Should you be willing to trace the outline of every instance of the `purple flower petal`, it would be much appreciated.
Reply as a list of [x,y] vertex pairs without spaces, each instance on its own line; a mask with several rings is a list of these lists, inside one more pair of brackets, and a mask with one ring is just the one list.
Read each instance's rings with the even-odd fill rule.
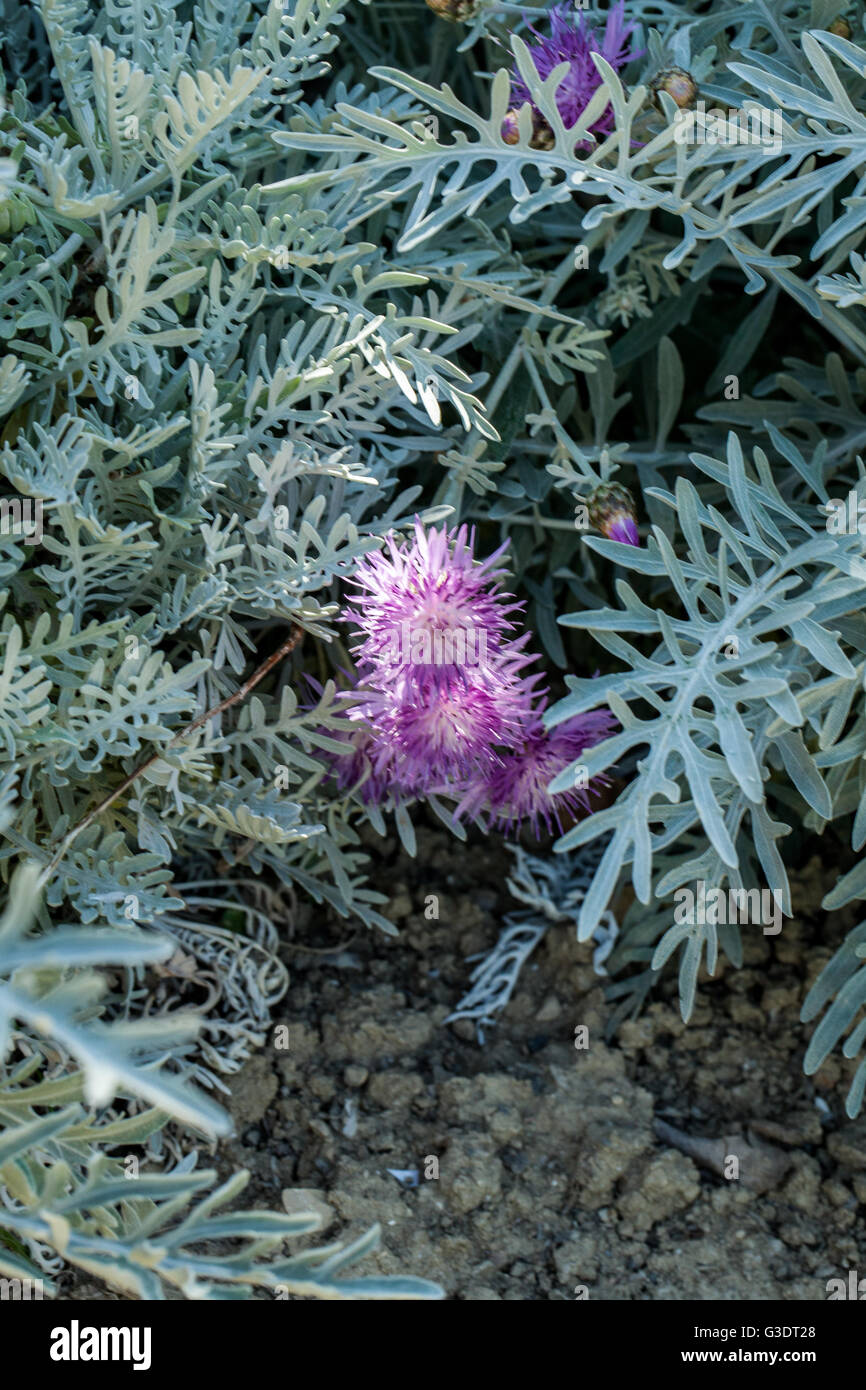
[[[588,26],[582,12],[576,25],[567,6],[554,7],[550,12],[550,36],[545,38],[534,27],[528,26],[539,42],[528,46],[538,74],[544,80],[560,63],[567,62],[570,68],[555,93],[557,106],[566,129],[575,126],[594,93],[603,84],[591,54],[601,54],[616,72],[645,51],[628,45],[637,25],[626,21],[623,0],[608,12],[604,33]],[[518,107],[525,102],[532,104],[530,92],[516,68],[511,78],[512,106]],[[608,135],[613,127],[613,110],[609,107],[590,129],[596,134]]]
[[553,794],[548,790],[550,783],[588,748],[610,736],[619,726],[609,710],[603,709],[577,716],[552,730],[546,730],[540,717],[547,702],[543,698],[533,717],[523,743],[492,768],[486,778],[468,787],[456,813],[460,817],[474,818],[487,806],[491,825],[507,833],[526,821],[538,837],[542,826],[549,832],[555,827],[562,834],[561,814],[576,815],[580,810],[589,811],[591,793],[607,783],[607,778],[599,776],[587,787],[580,786]]
[[612,518],[606,529],[606,534],[610,539],[633,546],[639,546],[640,542],[638,527],[635,519],[627,514],[621,513]]

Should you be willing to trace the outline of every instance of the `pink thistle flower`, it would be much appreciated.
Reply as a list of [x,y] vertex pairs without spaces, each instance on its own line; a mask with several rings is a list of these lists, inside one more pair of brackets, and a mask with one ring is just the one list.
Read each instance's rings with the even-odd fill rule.
[[418,520],[411,542],[389,538],[387,551],[367,556],[359,563],[353,581],[360,591],[343,615],[356,626],[357,693],[362,697],[356,712],[374,732],[378,751],[370,753],[374,779],[392,778],[394,788],[421,795],[448,781],[461,782],[496,761],[498,748],[514,745],[531,715],[533,689],[541,676],[526,676],[523,669],[538,659],[524,651],[530,635],[516,635],[512,615],[523,607],[501,588],[505,571],[497,565],[507,545],[481,561],[474,559],[474,534],[465,527],[426,531]]
[[[554,7],[549,14],[551,33],[547,39],[532,26],[527,26],[539,42],[528,46],[539,77],[544,81],[560,63],[567,62],[570,69],[556,91],[556,103],[564,124],[569,129],[576,124],[602,80],[592,60],[592,53],[601,54],[616,72],[646,51],[628,45],[637,25],[626,21],[624,0],[620,0],[608,12],[603,33],[587,24],[582,12],[575,26],[567,6]],[[528,101],[537,112],[524,80],[515,68],[511,80],[511,105],[516,108]],[[613,129],[613,109],[609,106],[591,128],[593,134],[605,136]]]
[[487,807],[491,826],[508,833],[526,821],[539,838],[542,825],[548,833],[555,827],[560,835],[563,830],[561,814],[574,815],[580,810],[589,811],[591,794],[608,784],[609,779],[602,774],[586,787],[576,784],[574,788],[553,794],[548,789],[550,783],[588,749],[611,735],[619,726],[609,710],[602,709],[577,716],[548,731],[540,718],[547,702],[543,697],[525,733],[522,745],[503,757],[486,776],[469,787],[454,816],[474,818]]
[[[329,767],[339,790],[354,793],[366,804],[384,802],[392,792],[400,792],[394,760],[385,757],[385,752],[373,729],[366,723],[363,711],[357,704],[357,691],[351,689],[338,692],[337,700],[351,700],[352,704],[345,709],[345,719],[341,727],[323,726],[318,731],[332,742],[342,745],[343,751],[338,753],[329,748],[320,748],[319,755]],[[320,700],[324,692],[321,683],[309,673],[305,673],[303,678],[316,698]],[[311,703],[301,707],[309,713],[316,707]],[[343,670],[342,674],[351,682],[354,678],[350,672]]]
[[376,722],[377,729],[384,736],[384,746],[393,755],[400,787],[421,795],[447,784],[475,776],[495,762],[497,746],[516,736],[520,725],[523,702],[520,689],[510,691],[503,685],[487,688],[457,680],[450,688],[433,684],[424,692],[404,692],[403,698],[393,702],[387,714]]
[[[367,803],[443,794],[458,803],[454,817],[489,815],[492,824],[508,830],[526,818],[539,835],[541,826],[561,825],[559,813],[589,807],[589,791],[579,786],[551,797],[549,783],[584,750],[611,732],[616,723],[607,709],[577,717],[548,733],[541,721],[547,698],[535,689],[542,676],[525,674],[525,667],[537,659],[523,651],[530,634],[514,635],[513,614],[524,607],[502,588],[503,570],[497,566],[506,545],[481,562],[474,557],[474,535],[465,528],[426,531],[418,521],[410,541],[389,537],[386,551],[364,557],[353,580],[360,592],[343,614],[356,627],[357,682],[349,719],[361,725],[345,734],[346,755],[334,757],[334,774],[341,788],[354,792]],[[482,645],[454,647],[454,635],[484,634]]]
[[391,689],[401,682],[425,691],[431,683],[449,687],[458,680],[474,682],[485,670],[494,674],[504,658],[523,666],[535,659],[518,653],[527,638],[511,639],[514,626],[509,616],[524,607],[500,589],[505,570],[495,567],[508,543],[481,562],[474,559],[474,535],[463,525],[455,532],[426,530],[416,519],[413,544],[389,538],[388,551],[368,555],[359,564],[351,582],[363,591],[346,609],[345,617],[356,624],[359,639],[353,649],[362,685],[368,676]]

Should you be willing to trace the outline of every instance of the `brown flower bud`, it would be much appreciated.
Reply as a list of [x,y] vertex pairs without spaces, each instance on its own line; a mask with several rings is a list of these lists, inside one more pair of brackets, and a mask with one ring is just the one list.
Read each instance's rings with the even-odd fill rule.
[[699,89],[692,75],[683,68],[672,66],[661,71],[654,77],[650,84],[653,102],[660,111],[662,109],[659,96],[662,91],[666,92],[680,109],[694,109],[699,96]]
[[620,483],[602,484],[593,490],[588,501],[588,511],[590,524],[602,532],[607,538],[635,546],[639,545],[639,534],[636,519],[636,508],[634,498],[630,491]]
[[556,136],[548,123],[540,114],[533,112],[533,131],[530,141],[530,147],[539,150],[549,150],[554,147]]
[[481,0],[426,0],[427,4],[434,12],[439,17],[452,22],[468,22],[475,18],[481,9]]
[[[538,150],[548,150],[553,148],[555,144],[555,135],[549,124],[540,114],[533,110],[532,115],[532,131],[529,143],[531,148]],[[518,111],[513,109],[507,112],[500,128],[501,137],[507,145],[517,145],[520,140],[518,125]]]

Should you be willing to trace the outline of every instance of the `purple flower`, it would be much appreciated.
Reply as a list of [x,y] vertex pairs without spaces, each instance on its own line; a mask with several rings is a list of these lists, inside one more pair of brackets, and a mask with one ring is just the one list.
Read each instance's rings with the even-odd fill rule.
[[[567,62],[570,68],[556,91],[556,103],[564,125],[569,129],[576,124],[602,80],[592,60],[592,53],[601,54],[616,72],[645,51],[628,45],[637,25],[626,21],[624,0],[620,0],[608,12],[604,32],[589,26],[581,12],[577,25],[573,22],[569,8],[565,6],[553,7],[549,13],[551,35],[546,39],[532,26],[527,26],[539,42],[528,46],[538,74],[544,80],[560,63]],[[511,106],[518,107],[526,101],[533,105],[529,90],[516,68],[511,77]],[[613,110],[610,105],[591,128],[593,134],[608,135],[613,127]]]
[[[360,673],[375,674],[378,683],[405,682],[423,690],[432,682],[447,687],[457,681],[476,677],[480,667],[495,666],[504,654],[517,660],[517,649],[527,638],[515,641],[508,636],[516,629],[509,616],[523,607],[500,589],[505,571],[495,566],[507,547],[507,542],[483,562],[474,558],[474,529],[470,536],[465,525],[455,532],[426,530],[416,519],[413,544],[388,538],[388,551],[367,555],[357,568],[351,582],[362,591],[344,613],[358,628],[358,640],[353,650]],[[522,657],[519,664],[528,664],[534,658]]]
[[526,819],[534,828],[560,826],[560,813],[589,807],[588,791],[582,784],[551,797],[548,784],[587,748],[611,732],[615,722],[607,709],[580,716],[548,733],[542,723],[546,694],[535,690],[541,676],[524,674],[526,666],[538,659],[524,651],[529,634],[516,635],[513,615],[523,607],[503,587],[504,570],[497,566],[506,545],[481,562],[474,557],[474,531],[425,530],[418,520],[411,540],[388,537],[386,551],[369,555],[359,563],[353,581],[359,592],[343,614],[354,626],[357,675],[347,731],[339,737],[347,746],[345,755],[333,756],[337,784],[367,803],[443,795],[458,803],[454,817],[488,816],[491,823],[507,831]]
[[519,686],[510,689],[501,681],[486,689],[482,683],[455,681],[449,688],[434,683],[421,692],[403,688],[392,701],[380,695],[362,707],[377,732],[383,754],[374,770],[382,772],[384,759],[394,759],[395,788],[403,794],[421,796],[434,791],[447,791],[448,787],[479,775],[496,763],[498,747],[518,736],[526,702]]
[[589,811],[591,793],[607,784],[609,779],[601,775],[585,786],[577,780],[574,788],[553,794],[548,790],[550,782],[591,747],[613,734],[619,726],[610,711],[603,709],[576,716],[549,731],[545,728],[541,717],[547,701],[542,698],[525,732],[522,744],[499,761],[483,779],[477,779],[467,790],[455,814],[460,817],[474,818],[487,808],[491,825],[507,833],[518,827],[521,822],[528,822],[538,838],[542,824],[549,833],[555,827],[562,834],[561,813],[575,815],[580,810]]
[[455,532],[427,530],[417,520],[412,542],[389,538],[387,551],[363,558],[352,581],[361,591],[343,615],[356,626],[357,714],[374,730],[379,751],[371,756],[374,777],[392,776],[394,789],[419,796],[446,782],[464,779],[496,760],[498,747],[518,740],[531,710],[532,691],[540,676],[524,676],[523,669],[537,659],[523,651],[529,635],[516,636],[511,615],[523,607],[501,588],[504,571],[496,566],[506,545],[482,562],[474,558],[474,535],[464,525]]

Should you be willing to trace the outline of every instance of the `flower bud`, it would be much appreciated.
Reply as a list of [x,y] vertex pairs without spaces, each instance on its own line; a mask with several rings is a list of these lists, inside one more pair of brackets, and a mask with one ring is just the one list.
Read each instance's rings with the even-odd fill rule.
[[639,536],[636,519],[636,507],[633,494],[620,483],[600,484],[588,498],[588,513],[590,524],[602,532],[605,537],[626,544],[639,546]]
[[515,110],[509,110],[504,118],[500,129],[501,137],[506,144],[511,145],[515,145],[519,143],[518,123],[518,112]]
[[662,70],[654,77],[650,84],[653,102],[660,111],[662,109],[659,99],[660,92],[664,91],[671,97],[679,109],[694,109],[699,96],[699,89],[692,75],[683,68],[673,66]]
[[[538,150],[548,150],[553,148],[555,144],[555,135],[549,124],[540,114],[532,110],[532,131],[529,143],[531,148]],[[500,128],[501,137],[507,145],[517,145],[520,140],[518,125],[518,111],[513,109],[507,112]]]
[[533,111],[533,130],[530,142],[532,148],[538,150],[549,150],[554,147],[556,137],[551,127],[543,116]]
[[828,26],[829,32],[848,40],[852,39],[852,30],[850,24],[843,16],[839,16]]
[[481,0],[426,0],[427,5],[439,17],[455,23],[468,22],[474,19],[481,9]]

